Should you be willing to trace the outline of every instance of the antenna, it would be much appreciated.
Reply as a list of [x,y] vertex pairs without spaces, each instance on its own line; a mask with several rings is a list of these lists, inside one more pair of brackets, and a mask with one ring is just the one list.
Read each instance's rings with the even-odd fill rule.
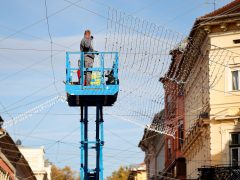
[[213,5],[214,11],[216,10],[216,0],[212,0],[212,2],[207,1],[206,4],[210,4]]

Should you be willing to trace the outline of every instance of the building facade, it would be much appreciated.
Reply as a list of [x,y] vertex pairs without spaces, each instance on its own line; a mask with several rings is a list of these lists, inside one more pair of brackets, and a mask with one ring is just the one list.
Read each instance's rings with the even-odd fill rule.
[[199,171],[204,174],[211,171],[205,171],[204,167],[217,170],[220,167],[227,169],[240,165],[240,76],[240,0],[235,0],[227,5],[211,13],[197,19],[193,27],[189,37],[189,42],[181,60],[180,65],[175,77],[179,81],[184,81],[184,99],[185,123],[184,127],[186,136],[182,148],[182,155],[186,158],[187,168],[187,179],[194,179],[198,178]]
[[51,165],[45,158],[45,152],[43,147],[37,148],[30,148],[22,146],[18,146],[19,148],[19,149],[24,156],[28,162],[33,171],[34,175],[35,175],[37,180],[51,180]]
[[163,84],[165,95],[165,115],[164,120],[165,118],[164,124],[169,127],[173,129],[175,133],[174,138],[170,136],[165,136],[165,151],[164,176],[180,179],[186,179],[186,166],[185,159],[181,151],[185,134],[184,131],[185,122],[184,109],[184,99],[183,84],[177,82],[172,80],[175,75],[183,55],[183,51],[185,47],[185,41],[181,42],[175,49],[170,52],[170,54],[172,57],[172,61],[168,70],[168,71],[163,78],[160,78],[160,80]]
[[142,164],[132,165],[130,167],[130,173],[128,177],[128,180],[147,180],[146,170],[146,166],[145,163],[140,163]]
[[[172,61],[168,71],[165,76],[160,79],[164,86],[165,96],[164,119],[164,124],[173,129],[175,133],[175,138],[165,135],[164,138],[164,166],[162,178],[191,179],[240,179],[240,72],[240,0],[235,0],[225,6],[199,18],[195,22],[188,38],[175,49],[171,51]],[[156,169],[155,157],[152,155],[159,142],[150,141],[140,143],[140,147],[146,152],[145,161],[148,169]],[[146,141],[150,136],[150,132],[145,132],[142,140]],[[148,179],[157,175],[148,170]]]
[[32,180],[36,180],[36,178],[31,168],[26,160],[19,150],[17,146],[9,135],[4,129],[0,129],[0,179],[3,180],[21,180],[25,179]]
[[[165,150],[164,135],[160,134],[156,132],[145,129],[144,134],[141,141],[140,140],[139,146],[145,153],[145,157],[144,161],[146,165],[147,177],[148,180],[157,180],[161,179],[163,171],[164,171],[164,164]],[[156,114],[152,122],[152,124],[161,124],[163,121],[164,115],[163,111],[161,112]]]

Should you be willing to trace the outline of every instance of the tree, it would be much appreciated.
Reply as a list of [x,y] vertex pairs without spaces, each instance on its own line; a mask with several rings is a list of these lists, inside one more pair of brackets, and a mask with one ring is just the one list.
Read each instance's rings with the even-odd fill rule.
[[111,176],[107,177],[107,180],[127,180],[130,173],[130,171],[128,167],[123,167],[121,166],[118,170],[113,172]]
[[51,179],[54,180],[78,180],[80,179],[78,175],[77,176],[77,172],[72,170],[69,166],[66,166],[63,168],[62,169],[57,167],[54,165],[52,165],[51,172]]

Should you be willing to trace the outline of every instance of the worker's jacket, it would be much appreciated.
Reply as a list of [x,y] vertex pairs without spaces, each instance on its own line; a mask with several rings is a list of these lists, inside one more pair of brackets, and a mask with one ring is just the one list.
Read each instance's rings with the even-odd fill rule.
[[[94,52],[94,50],[92,44],[92,39],[88,39],[84,38],[81,40],[80,47],[80,51],[83,52]],[[94,54],[87,54],[85,55],[93,59],[94,59],[95,55],[94,57]]]

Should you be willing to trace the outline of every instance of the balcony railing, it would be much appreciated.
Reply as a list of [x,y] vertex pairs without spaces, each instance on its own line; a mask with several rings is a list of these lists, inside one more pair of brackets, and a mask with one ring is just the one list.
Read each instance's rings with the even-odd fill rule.
[[240,178],[240,168],[239,166],[225,165],[220,165],[218,166],[206,166],[198,169],[199,173],[199,179],[202,180],[239,180]]
[[[118,73],[118,52],[90,52],[86,53],[82,52],[66,52],[66,90],[68,94],[73,95],[112,95],[116,94],[119,90]],[[93,76],[95,73],[98,83],[94,82],[87,86],[85,82],[85,76],[86,72],[91,72]],[[95,56],[94,61],[94,66],[90,68],[87,68],[84,66],[85,62],[85,56],[89,54]],[[112,79],[114,79],[112,83],[108,83],[106,79],[110,72]],[[78,75],[78,79],[76,78]]]

